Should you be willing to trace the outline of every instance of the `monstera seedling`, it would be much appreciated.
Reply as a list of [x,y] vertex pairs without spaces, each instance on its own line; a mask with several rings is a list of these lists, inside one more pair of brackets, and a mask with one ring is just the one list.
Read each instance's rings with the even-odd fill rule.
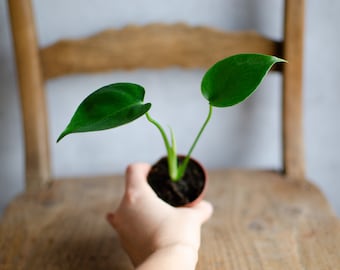
[[[160,161],[166,168],[166,173],[162,170],[153,167],[150,172],[148,179],[150,184],[155,190],[158,195],[162,197],[156,187],[174,189],[171,196],[183,197],[181,189],[186,189],[190,193],[195,187],[185,184],[187,178],[197,178],[192,180],[197,182],[198,174],[188,172],[188,166],[191,161],[191,155],[195,147],[212,116],[213,107],[229,107],[242,102],[254,92],[273,65],[279,62],[285,62],[285,60],[273,56],[258,54],[238,54],[226,58],[216,63],[208,69],[203,78],[201,84],[201,92],[204,98],[207,100],[208,114],[186,155],[178,157],[176,147],[176,142],[174,134],[170,127],[170,136],[166,134],[165,129],[150,114],[151,103],[144,103],[145,90],[142,86],[132,83],[114,83],[103,87],[95,91],[91,94],[80,104],[66,128],[60,135],[57,141],[59,141],[68,134],[81,132],[98,131],[117,127],[131,122],[144,115],[146,116],[147,120],[159,130],[165,145],[167,156]],[[182,202],[172,202],[171,199],[163,198],[166,201],[175,206],[191,203],[198,195],[190,195],[190,199],[182,198]],[[168,186],[157,177],[153,176],[154,171],[162,171],[162,177],[169,182]],[[202,184],[197,188],[201,193],[204,188],[205,184]]]

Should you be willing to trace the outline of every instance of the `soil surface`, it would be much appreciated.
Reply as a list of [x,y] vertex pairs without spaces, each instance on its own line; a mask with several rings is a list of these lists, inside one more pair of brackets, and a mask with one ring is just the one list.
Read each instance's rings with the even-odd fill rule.
[[[148,182],[158,196],[159,197],[171,205],[176,207],[183,206],[192,202],[201,194],[204,188],[205,184],[205,179],[206,175],[204,170],[200,164],[194,160],[190,159],[187,169],[182,179],[176,182],[171,180],[168,171],[168,164],[167,159],[168,158],[164,157],[154,164],[151,169],[148,175]],[[184,161],[184,157],[178,157],[179,164]]]

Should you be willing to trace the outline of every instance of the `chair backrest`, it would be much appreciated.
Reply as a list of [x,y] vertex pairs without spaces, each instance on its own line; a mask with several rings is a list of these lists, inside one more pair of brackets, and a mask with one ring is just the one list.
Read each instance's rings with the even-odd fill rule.
[[[49,181],[51,175],[48,138],[48,127],[45,102],[44,81],[57,76],[81,72],[95,72],[119,69],[128,69],[144,67],[157,68],[175,65],[185,67],[203,67],[208,68],[213,62],[232,54],[246,52],[254,52],[275,55],[285,59],[290,63],[282,67],[282,90],[283,95],[282,118],[282,133],[283,171],[288,177],[296,179],[304,179],[304,169],[302,135],[302,72],[304,9],[304,0],[285,0],[284,35],[282,41],[274,41],[253,32],[226,33],[205,27],[190,27],[184,24],[167,25],[163,24],[153,24],[146,26],[129,26],[121,30],[108,30],[89,38],[75,41],[65,40],[44,48],[39,48],[37,40],[31,1],[27,0],[9,0],[9,4],[22,108],[26,154],[26,185],[29,189],[38,187]],[[205,49],[209,43],[209,54]],[[135,42],[130,42],[132,36]]]

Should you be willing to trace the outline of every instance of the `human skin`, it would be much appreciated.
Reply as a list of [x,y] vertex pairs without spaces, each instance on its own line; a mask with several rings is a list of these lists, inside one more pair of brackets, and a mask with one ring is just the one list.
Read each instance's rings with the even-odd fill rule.
[[181,269],[189,270],[194,269],[197,263],[200,244],[201,225],[210,218],[213,211],[211,204],[206,201],[202,201],[194,206],[190,207],[173,207],[161,200],[157,196],[148,184],[146,178],[151,165],[143,163],[136,163],[127,167],[125,178],[125,192],[121,201],[115,212],[107,214],[107,219],[117,232],[122,246],[127,253],[136,269],[141,270],[146,270],[160,269],[164,270]]

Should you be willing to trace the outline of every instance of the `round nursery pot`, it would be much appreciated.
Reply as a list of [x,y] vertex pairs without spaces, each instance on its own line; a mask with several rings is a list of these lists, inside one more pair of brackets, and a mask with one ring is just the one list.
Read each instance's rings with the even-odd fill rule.
[[[206,187],[206,183],[207,179],[205,170],[201,164],[192,158],[189,161],[187,169],[182,179],[176,182],[171,180],[168,171],[168,164],[167,157],[163,157],[151,167],[150,171],[147,178],[149,184],[158,196],[163,200],[169,204],[176,207],[185,206],[192,206],[201,201]],[[184,160],[185,156],[178,156],[178,163],[181,164]]]

